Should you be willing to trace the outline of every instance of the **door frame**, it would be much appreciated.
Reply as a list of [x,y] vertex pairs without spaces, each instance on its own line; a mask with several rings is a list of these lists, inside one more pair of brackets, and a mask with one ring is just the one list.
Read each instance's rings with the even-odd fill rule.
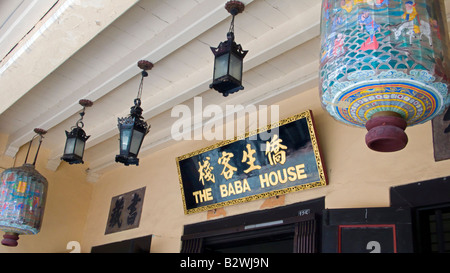
[[390,188],[391,206],[410,208],[412,212],[412,224],[413,234],[414,252],[424,252],[423,242],[427,239],[422,237],[425,235],[420,231],[424,224],[421,220],[420,214],[425,210],[441,207],[448,207],[450,204],[450,177],[443,177],[415,183]]
[[235,241],[234,237],[246,238],[262,236],[270,236],[270,234],[279,234],[283,232],[292,232],[294,236],[293,245],[293,252],[300,252],[304,251],[315,252],[320,252],[321,224],[321,217],[325,204],[325,197],[272,209],[264,210],[235,216],[227,217],[221,219],[200,223],[185,226],[182,238],[182,253],[202,253],[204,250],[209,238],[219,238],[223,242],[231,242]]

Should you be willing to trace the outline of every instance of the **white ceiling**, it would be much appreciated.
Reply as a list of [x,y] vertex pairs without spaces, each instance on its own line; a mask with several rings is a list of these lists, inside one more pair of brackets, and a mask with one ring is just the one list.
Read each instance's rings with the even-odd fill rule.
[[[142,101],[143,115],[153,127],[144,142],[141,156],[172,144],[171,126],[176,119],[170,116],[171,109],[178,104],[192,105],[194,96],[201,96],[204,104],[245,104],[263,102],[267,103],[290,95],[289,91],[296,87],[307,90],[317,85],[321,0],[245,0],[246,10],[236,17],[235,27],[236,41],[249,51],[244,63],[244,82],[245,90],[225,98],[208,87],[212,80],[213,55],[209,48],[225,40],[231,18],[224,8],[226,0],[53,0],[0,0],[0,132],[9,135],[6,155],[14,156],[22,145],[30,140],[36,127],[49,130],[43,145],[53,153],[46,167],[52,170],[58,169],[65,141],[64,131],[70,129],[78,119],[81,106],[77,103],[81,99],[91,99],[95,105],[86,111],[84,130],[92,137],[88,140],[85,160],[92,181],[109,169],[119,166],[114,160],[118,150],[117,118],[127,116],[137,93],[140,77],[137,61],[145,59],[156,64],[145,80]],[[449,7],[450,0],[444,0]],[[450,12],[447,8],[447,19]]]

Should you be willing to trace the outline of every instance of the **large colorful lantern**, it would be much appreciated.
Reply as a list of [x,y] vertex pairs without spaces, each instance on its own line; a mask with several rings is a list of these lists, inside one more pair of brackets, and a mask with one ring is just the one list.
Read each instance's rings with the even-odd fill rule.
[[[0,230],[5,232],[4,238],[1,243],[6,246],[14,247],[18,245],[19,235],[31,235],[39,233],[44,212],[48,183],[46,179],[35,169],[36,160],[39,149],[37,150],[33,164],[27,164],[27,159],[25,159],[25,164],[21,167],[11,168],[6,170],[1,174],[0,195]],[[35,129],[35,131],[40,138],[39,148],[42,140],[42,135],[46,133],[43,129]],[[31,146],[32,140],[29,146],[27,157]]]
[[323,0],[321,27],[320,88],[322,104],[334,118],[347,124],[367,128],[366,143],[373,151],[390,152],[401,150],[406,146],[408,139],[404,131],[406,127],[424,123],[441,114],[450,103],[448,87],[448,42],[443,0],[417,0],[413,1],[395,0]]

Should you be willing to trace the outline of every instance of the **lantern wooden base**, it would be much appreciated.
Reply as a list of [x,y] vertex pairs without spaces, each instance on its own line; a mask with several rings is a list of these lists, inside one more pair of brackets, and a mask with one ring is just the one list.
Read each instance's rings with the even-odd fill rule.
[[134,165],[139,166],[139,158],[129,156],[117,155],[116,156],[115,161],[119,163],[121,163],[125,165],[125,166]]
[[140,60],[138,63],[138,67],[143,70],[145,71],[150,70],[152,69],[154,65],[150,62],[146,60]]
[[225,8],[231,15],[235,16],[238,14],[242,13],[245,9],[245,4],[240,1],[228,1],[225,6]]
[[244,88],[238,81],[228,78],[230,77],[225,78],[225,77],[220,79],[213,82],[210,86],[210,88],[213,88],[220,93],[225,97],[227,97],[231,94],[235,93],[241,90],[244,90]]
[[404,131],[407,127],[407,123],[401,116],[396,113],[392,112],[381,112],[376,114],[366,123],[366,127],[369,132],[367,133],[366,138],[366,143],[369,148],[375,151],[380,152],[394,152],[399,151],[405,148],[408,142],[408,137]]
[[4,239],[1,241],[2,245],[10,247],[14,247],[18,246],[19,234],[15,233],[6,232],[3,236]]

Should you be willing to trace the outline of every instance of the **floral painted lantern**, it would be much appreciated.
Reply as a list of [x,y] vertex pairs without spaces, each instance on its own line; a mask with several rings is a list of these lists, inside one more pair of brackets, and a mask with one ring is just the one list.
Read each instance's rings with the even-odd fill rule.
[[395,0],[323,0],[322,16],[321,20],[320,93],[323,106],[334,118],[347,124],[367,128],[366,143],[372,150],[383,152],[394,152],[402,149],[407,145],[408,139],[404,131],[409,126],[425,123],[442,113],[450,103],[448,87],[448,39],[443,0],[417,0],[413,1]]
[[[31,235],[39,233],[42,221],[45,206],[48,184],[47,180],[35,168],[35,164],[38,152],[36,152],[34,163],[30,164],[25,163],[23,166],[5,170],[1,175],[0,192],[0,229],[6,233],[3,237],[2,244],[6,246],[14,247],[18,245],[19,235]],[[45,130],[35,129],[42,141],[42,135],[45,134]],[[33,140],[30,142],[30,146]]]

